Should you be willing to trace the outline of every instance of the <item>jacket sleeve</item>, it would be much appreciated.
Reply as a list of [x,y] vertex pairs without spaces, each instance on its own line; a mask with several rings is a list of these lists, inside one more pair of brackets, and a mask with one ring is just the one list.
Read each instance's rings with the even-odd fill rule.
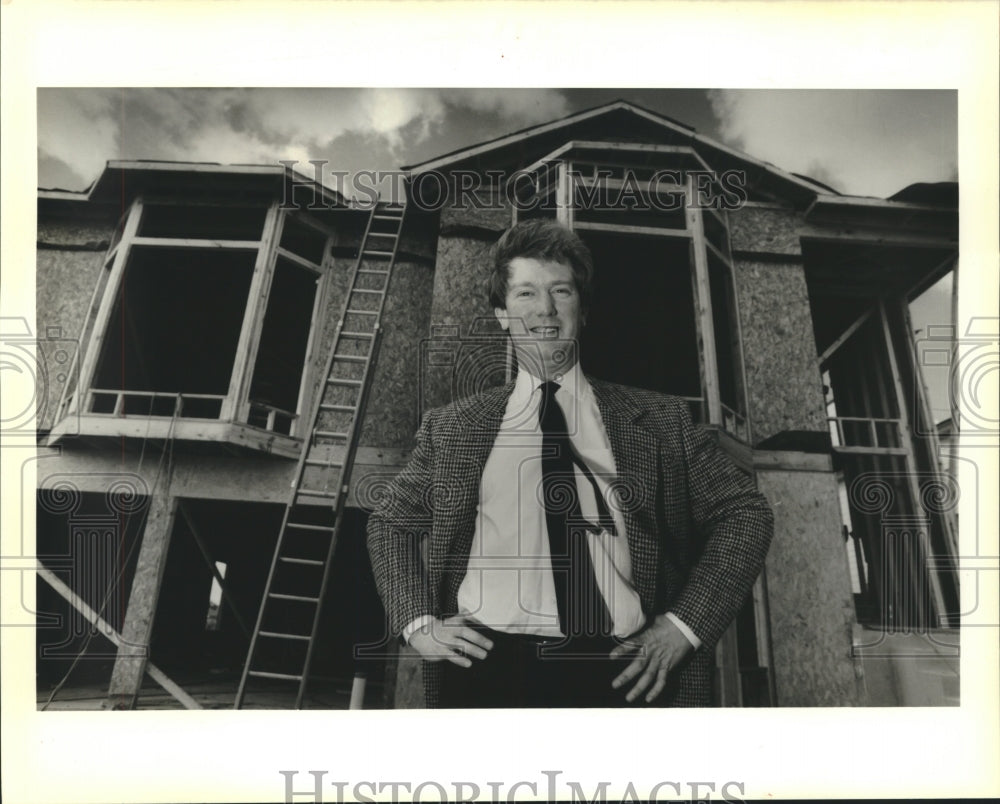
[[689,507],[695,531],[696,558],[683,589],[670,608],[708,647],[714,645],[735,617],[761,570],[773,535],[773,515],[767,500],[727,458],[710,435],[693,424],[686,404],[677,404]]
[[377,505],[368,520],[367,543],[376,585],[387,613],[392,634],[399,635],[408,623],[424,615],[433,613],[426,566],[422,553],[422,546],[431,532],[433,513],[433,410],[425,416],[416,436],[416,446],[405,468],[387,484]]

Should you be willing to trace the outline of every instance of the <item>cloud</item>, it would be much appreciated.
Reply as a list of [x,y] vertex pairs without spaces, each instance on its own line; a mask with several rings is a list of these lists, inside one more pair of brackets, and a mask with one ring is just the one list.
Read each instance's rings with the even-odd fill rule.
[[118,94],[113,90],[60,91],[41,89],[37,92],[38,112],[38,148],[40,156],[69,168],[69,175],[64,171],[59,174],[69,180],[76,179],[76,186],[67,189],[81,189],[94,180],[108,159],[116,158],[119,151],[119,122],[116,115]]
[[886,197],[915,182],[951,181],[957,178],[957,96],[951,91],[895,90],[710,90],[709,97],[723,140],[786,171],[807,174],[848,194]]
[[[567,114],[566,99],[555,90],[506,89],[278,88],[242,89],[135,88],[131,89],[73,89],[39,90],[39,165],[66,165],[79,177],[78,190],[94,180],[108,159],[155,159],[233,163],[262,163],[285,159],[326,158],[342,138],[366,138],[382,151],[386,149],[398,165],[408,150],[447,130],[459,110],[498,117],[505,131]],[[68,174],[65,169],[59,171],[60,180]]]
[[566,97],[558,90],[504,89],[474,88],[449,90],[447,96],[449,104],[474,111],[492,113],[522,125],[528,125],[545,122],[565,116],[570,112]]

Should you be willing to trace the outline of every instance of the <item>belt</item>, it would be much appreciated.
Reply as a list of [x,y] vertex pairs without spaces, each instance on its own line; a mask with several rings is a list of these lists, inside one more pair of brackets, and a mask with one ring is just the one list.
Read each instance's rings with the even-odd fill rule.
[[549,647],[589,649],[588,653],[603,652],[605,648],[608,652],[620,643],[614,636],[596,636],[576,637],[569,639],[563,636],[552,636],[523,633],[497,631],[477,623],[466,623],[472,628],[490,639],[495,645],[504,644],[513,647]]

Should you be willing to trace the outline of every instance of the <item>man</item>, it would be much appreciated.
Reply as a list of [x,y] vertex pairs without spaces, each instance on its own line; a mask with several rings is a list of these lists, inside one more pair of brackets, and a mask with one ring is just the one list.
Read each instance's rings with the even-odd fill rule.
[[586,319],[593,270],[589,251],[576,234],[552,221],[534,220],[513,226],[497,243],[489,300],[512,341],[518,364],[517,380],[426,414],[413,455],[369,520],[369,548],[376,580],[392,627],[423,657],[427,706],[550,706],[709,705],[711,648],[733,618],[762,566],[772,533],[772,515],[766,502],[692,422],[684,400],[585,377],[578,362],[578,337]]

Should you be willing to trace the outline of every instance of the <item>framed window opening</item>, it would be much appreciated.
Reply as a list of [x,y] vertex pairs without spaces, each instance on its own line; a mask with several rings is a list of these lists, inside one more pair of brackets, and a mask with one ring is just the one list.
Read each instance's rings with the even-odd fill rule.
[[[296,454],[302,420],[310,401],[303,396],[311,381],[316,346],[318,313],[326,299],[333,232],[306,214],[260,203],[139,197],[129,207],[110,245],[82,332],[86,345],[77,387],[67,387],[60,403],[59,420],[70,419],[81,434],[187,438],[233,442],[270,449],[283,437],[289,442],[277,450]],[[70,430],[57,424],[53,438]]]
[[[593,310],[583,334],[584,367],[607,379],[682,396],[688,401],[696,421],[717,426],[744,443],[751,443],[740,319],[725,209],[704,201],[723,192],[708,167],[692,148],[628,143],[570,142],[519,173],[519,203],[513,206],[513,220],[550,216],[579,233],[595,253],[597,295],[607,310]],[[534,176],[534,205],[524,205],[525,175]],[[627,270],[639,273],[641,290],[620,281]]]
[[922,427],[922,379],[910,345],[905,301],[881,298],[865,307],[854,307],[854,321],[844,315],[846,304],[829,311],[814,305],[824,326],[832,332],[837,319],[842,321],[840,335],[826,347],[819,359],[827,401],[827,415],[838,472],[845,547],[858,621],[892,632],[952,626],[958,611],[958,579],[949,567],[955,553],[955,524],[945,505],[927,504],[948,491],[948,480],[941,476],[933,432],[924,439],[913,437]]

